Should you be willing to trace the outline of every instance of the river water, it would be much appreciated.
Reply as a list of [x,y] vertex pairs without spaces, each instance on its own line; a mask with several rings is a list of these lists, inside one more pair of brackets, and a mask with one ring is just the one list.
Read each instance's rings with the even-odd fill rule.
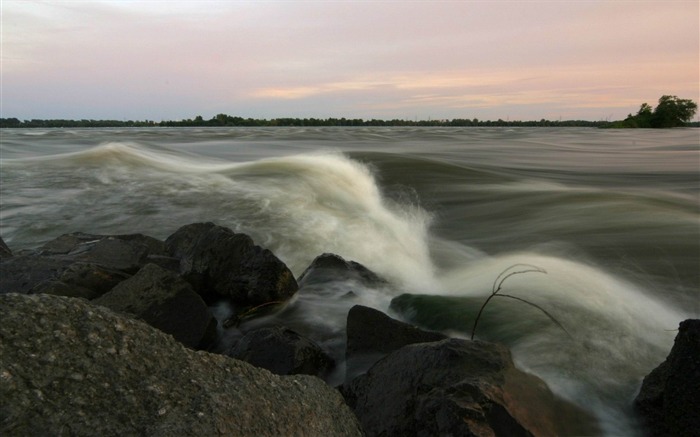
[[[285,320],[290,324],[327,332],[317,340],[337,355],[348,308],[357,303],[372,306],[424,327],[467,338],[473,333],[475,315],[503,271],[500,294],[513,295],[538,307],[507,298],[495,298],[485,307],[475,338],[503,342],[512,349],[516,365],[543,378],[554,392],[595,414],[607,435],[630,435],[638,430],[629,406],[644,376],[664,359],[670,350],[680,320],[700,317],[700,129],[647,130],[605,130],[585,128],[148,128],[142,129],[2,130],[0,180],[0,235],[14,251],[35,247],[64,233],[79,231],[98,234],[142,233],[163,239],[185,224],[208,220],[246,234],[281,258],[298,277],[317,255],[328,252],[359,262],[389,280],[389,284],[372,290],[360,284],[335,284],[337,293],[300,292]],[[220,306],[216,315],[225,317],[228,309]]]

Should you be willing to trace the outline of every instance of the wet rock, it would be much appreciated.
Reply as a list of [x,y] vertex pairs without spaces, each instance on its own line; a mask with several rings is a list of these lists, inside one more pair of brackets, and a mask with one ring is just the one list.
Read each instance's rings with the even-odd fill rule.
[[44,255],[57,256],[74,261],[86,262],[101,265],[113,269],[133,274],[146,264],[150,255],[166,255],[164,242],[141,234],[119,235],[111,236],[77,233],[63,235],[41,247],[40,252]]
[[376,274],[361,264],[354,261],[348,261],[337,255],[329,253],[324,253],[314,259],[307,269],[303,272],[298,281],[301,286],[307,286],[315,284],[320,284],[342,280],[354,280],[366,286],[374,286],[386,284],[386,281]]
[[0,289],[2,293],[40,293],[63,294],[77,297],[94,298],[114,286],[119,280],[130,276],[147,263],[152,256],[166,256],[164,243],[151,237],[140,234],[109,236],[80,233],[63,235],[47,243],[39,249],[9,258],[0,260]]
[[68,266],[59,276],[50,280],[42,282],[32,288],[31,293],[34,294],[41,293],[71,297],[77,297],[91,300],[103,295],[109,291],[119,283],[131,277],[129,274],[116,270],[106,268],[96,264],[86,263],[73,263]]
[[186,435],[244,435],[267,436],[294,435],[325,436],[360,436],[361,432],[356,419],[336,391],[317,378],[304,375],[282,377],[225,356],[191,351],[165,334],[139,321],[121,316],[107,309],[76,299],[55,296],[7,294],[0,296],[0,399],[0,435],[138,435],[161,436]]
[[378,310],[359,305],[351,307],[347,317],[347,339],[346,350],[347,372],[349,379],[365,371],[373,364],[382,357],[409,344],[437,341],[447,339],[445,335],[436,332],[426,331],[392,318]]
[[42,256],[36,253],[32,253],[0,260],[0,293],[30,293],[35,287],[58,279],[63,272],[73,263],[69,260]]
[[590,435],[598,432],[592,419],[573,406],[555,397],[541,379],[520,371],[514,367],[509,350],[497,344],[456,339],[448,339],[436,342],[408,345],[378,361],[366,374],[358,377],[343,388],[348,404],[352,407],[369,436],[387,435],[406,436],[437,435],[495,435],[512,436],[549,435]]
[[199,242],[206,233],[218,226],[210,222],[204,223],[195,223],[183,226],[165,240],[166,249],[169,254],[177,259],[181,259],[186,257],[192,253]]
[[650,434],[654,436],[700,436],[700,365],[700,319],[689,319],[680,323],[679,330],[672,348],[666,360],[650,373],[644,380],[639,393],[634,402],[636,409],[644,419],[649,429]]
[[180,272],[209,303],[222,296],[230,298],[234,303],[244,306],[249,305],[253,306],[275,301],[286,301],[299,289],[297,283],[288,267],[268,250],[255,245],[250,236],[235,233],[229,229],[210,223],[197,223],[182,227],[166,240],[166,247],[171,255],[180,259]]
[[94,304],[104,306],[116,311],[128,313],[141,319],[150,325],[172,336],[178,341],[191,348],[205,349],[216,340],[216,321],[200,296],[192,289],[191,285],[175,274],[154,264],[148,264],[132,277],[120,283],[109,292],[94,300]]
[[0,238],[0,259],[2,259],[9,258],[13,256],[12,252],[1,237]]
[[333,366],[334,362],[317,344],[294,331],[283,327],[265,327],[253,330],[245,334],[227,354],[232,357],[243,360],[257,367],[264,368],[276,374],[282,375],[303,374],[313,375],[323,377]]

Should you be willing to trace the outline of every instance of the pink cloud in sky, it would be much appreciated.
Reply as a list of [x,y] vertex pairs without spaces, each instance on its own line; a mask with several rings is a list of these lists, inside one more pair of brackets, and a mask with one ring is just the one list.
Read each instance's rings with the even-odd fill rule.
[[538,119],[542,118],[619,119],[666,93],[699,100],[700,5],[697,1],[466,1],[456,2],[262,1],[240,2],[208,1],[2,1],[2,116],[24,118],[79,118],[176,119],[219,113],[264,118],[289,116],[387,118],[423,118]]

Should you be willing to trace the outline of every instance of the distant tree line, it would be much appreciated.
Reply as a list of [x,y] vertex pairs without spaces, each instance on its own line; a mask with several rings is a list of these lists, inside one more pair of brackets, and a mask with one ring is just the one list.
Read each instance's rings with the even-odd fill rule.
[[100,120],[91,120],[83,119],[79,120],[59,119],[42,119],[20,120],[16,118],[0,118],[0,128],[65,128],[110,127],[152,127],[159,126],[160,123],[148,120],[144,121],[140,121]]
[[100,127],[272,127],[276,126],[283,127],[306,126],[313,127],[336,126],[349,127],[353,126],[418,127],[534,127],[540,126],[551,127],[603,127],[610,123],[606,121],[596,121],[574,120],[554,121],[542,119],[538,121],[508,121],[500,119],[495,121],[472,119],[457,119],[447,120],[443,119],[419,120],[391,119],[391,120],[351,118],[282,118],[264,119],[246,118],[224,114],[218,114],[210,119],[205,119],[201,116],[197,116],[193,119],[171,120],[157,122],[153,121],[90,120],[42,119],[20,120],[16,118],[0,118],[0,127],[5,128],[77,128]]
[[160,126],[227,126],[234,127],[279,126],[315,126],[319,127],[330,126],[341,126],[345,127],[356,126],[401,127],[419,126],[432,127],[511,126],[599,126],[602,122],[593,122],[580,120],[562,121],[551,121],[543,119],[539,121],[506,121],[499,119],[495,121],[472,119],[455,119],[449,120],[441,119],[419,120],[393,119],[389,120],[375,119],[366,120],[361,118],[289,118],[259,119],[245,118],[223,114],[219,114],[209,120],[205,120],[199,115],[194,120],[168,121],[161,122]]
[[366,120],[359,118],[352,119],[342,118],[282,118],[264,119],[246,118],[224,114],[218,114],[210,119],[204,119],[200,114],[192,119],[162,121],[158,122],[147,120],[143,121],[97,120],[35,119],[22,121],[16,118],[0,118],[0,128],[77,128],[100,127],[231,127],[312,126],[316,127],[331,126],[348,126],[424,127],[589,127],[612,128],[662,128],[687,126],[700,127],[700,123],[690,121],[697,111],[697,104],[693,101],[665,95],[660,98],[658,106],[654,109],[645,102],[636,115],[630,115],[623,121],[594,121],[576,120],[554,121],[542,119],[538,121],[482,120],[474,119],[440,119],[418,120],[395,119],[389,120],[372,119]]

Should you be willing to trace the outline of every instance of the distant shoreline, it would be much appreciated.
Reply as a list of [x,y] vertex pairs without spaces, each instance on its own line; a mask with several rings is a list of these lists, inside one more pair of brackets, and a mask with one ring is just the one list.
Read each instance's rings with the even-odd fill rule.
[[[21,120],[14,118],[0,118],[0,128],[97,128],[120,127],[588,127],[607,128],[620,127],[615,121],[560,120],[556,121],[542,119],[538,121],[513,121],[499,119],[495,121],[490,120],[466,119],[407,120],[393,119],[392,120],[331,118],[322,119],[316,118],[288,118],[258,119],[229,116],[225,114],[219,114],[206,121],[200,115],[194,118],[176,121],[126,120],[100,120],[43,119]],[[686,123],[685,127],[700,127],[700,121]]]

